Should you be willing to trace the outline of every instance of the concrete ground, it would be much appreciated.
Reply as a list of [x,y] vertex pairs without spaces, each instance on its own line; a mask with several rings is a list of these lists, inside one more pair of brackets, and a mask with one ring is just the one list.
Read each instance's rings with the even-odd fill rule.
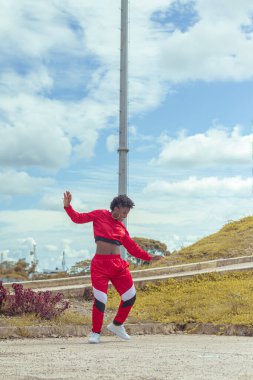
[[102,343],[97,345],[87,344],[87,338],[56,338],[0,340],[0,358],[1,362],[0,379],[11,380],[33,380],[44,379],[48,380],[75,379],[105,379],[154,380],[158,379],[175,380],[218,380],[222,379],[233,380],[253,380],[253,338],[249,337],[174,334],[172,335],[152,335],[132,336],[131,341],[122,341],[113,336],[106,336],[102,338]]

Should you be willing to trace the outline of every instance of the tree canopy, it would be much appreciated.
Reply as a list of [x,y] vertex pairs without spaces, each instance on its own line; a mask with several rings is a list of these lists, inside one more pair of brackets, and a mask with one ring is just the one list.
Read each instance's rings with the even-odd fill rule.
[[[140,237],[134,237],[133,240],[143,249],[147,252],[152,255],[157,255],[166,256],[170,254],[170,253],[167,249],[167,245],[157,240]],[[139,265],[145,262],[139,259],[134,259],[136,263],[137,264]]]

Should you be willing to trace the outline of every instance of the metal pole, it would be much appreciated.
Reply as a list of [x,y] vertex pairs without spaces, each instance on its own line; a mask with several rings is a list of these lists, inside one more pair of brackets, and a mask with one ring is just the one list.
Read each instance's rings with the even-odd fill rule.
[[128,0],[121,0],[121,40],[120,63],[120,107],[119,124],[120,122],[119,131],[119,148],[118,150],[119,154],[119,186],[118,190],[119,194],[127,194],[127,158],[128,148],[127,135],[128,113]]
[[[119,126],[119,172],[118,191],[119,195],[122,194],[127,194],[127,162],[128,144],[127,137],[128,115],[128,0],[121,0],[121,39],[120,62],[120,103]],[[124,247],[121,250],[121,255],[125,260],[127,256],[126,250]],[[124,221],[125,225],[127,225],[127,221]]]
[[66,262],[65,259],[65,251],[63,251],[62,262],[62,270],[65,271]]

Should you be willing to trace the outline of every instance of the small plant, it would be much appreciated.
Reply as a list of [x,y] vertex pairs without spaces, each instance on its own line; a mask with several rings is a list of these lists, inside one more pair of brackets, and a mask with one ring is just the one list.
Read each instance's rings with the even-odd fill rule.
[[[193,322],[200,323],[227,324],[248,325],[252,326],[253,322],[253,312],[252,308],[253,298],[253,270],[239,272],[217,273],[204,274],[184,279],[169,279],[156,284],[148,283],[143,287],[138,289],[136,302],[128,319],[142,322],[183,323]],[[119,298],[114,290],[110,290],[108,296],[107,310],[116,311],[118,307]]]
[[85,287],[83,296],[86,302],[87,301],[92,301],[94,299],[93,292],[92,288],[90,287]]
[[7,295],[7,291],[2,284],[2,281],[0,281],[0,310],[2,305],[6,299]]
[[25,313],[34,313],[35,315],[44,319],[51,319],[58,316],[65,310],[69,307],[69,303],[65,301],[64,303],[62,300],[63,296],[60,292],[55,295],[51,291],[41,292],[35,292],[31,289],[24,289],[21,284],[12,283],[12,287],[14,291],[14,294],[10,294],[4,287],[1,281],[0,283],[0,312],[8,316],[21,315]]
[[242,295],[239,293],[234,293],[232,292],[227,295],[227,303],[230,310],[232,314],[237,315],[239,315],[243,307],[247,304],[244,299]]

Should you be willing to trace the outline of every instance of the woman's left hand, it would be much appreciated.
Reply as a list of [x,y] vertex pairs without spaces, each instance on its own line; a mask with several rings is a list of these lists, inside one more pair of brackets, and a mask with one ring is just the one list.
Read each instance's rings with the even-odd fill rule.
[[157,255],[156,256],[152,256],[151,260],[154,261],[155,260],[159,260],[163,258],[163,256]]

